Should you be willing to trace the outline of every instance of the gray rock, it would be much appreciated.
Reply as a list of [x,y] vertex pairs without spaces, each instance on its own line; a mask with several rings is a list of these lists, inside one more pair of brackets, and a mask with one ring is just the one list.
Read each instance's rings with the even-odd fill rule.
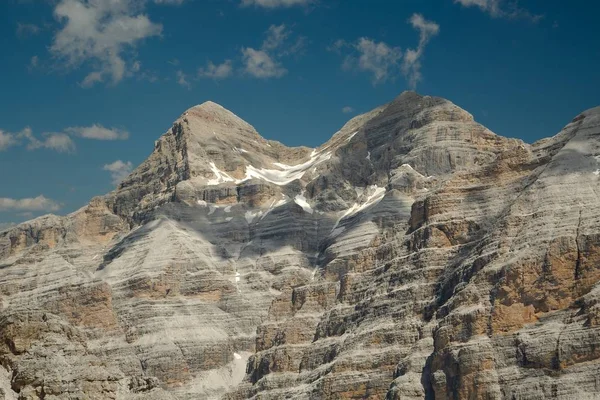
[[251,125],[210,101],[187,110],[156,143],[153,153],[115,190],[66,217],[46,216],[0,232],[0,392],[6,399],[260,399],[345,399],[546,399],[599,398],[600,346],[600,202],[600,107],[582,113],[557,135],[531,145],[496,135],[474,121],[472,116],[447,100],[405,92],[391,103],[351,120],[320,148],[290,148],[261,138]]

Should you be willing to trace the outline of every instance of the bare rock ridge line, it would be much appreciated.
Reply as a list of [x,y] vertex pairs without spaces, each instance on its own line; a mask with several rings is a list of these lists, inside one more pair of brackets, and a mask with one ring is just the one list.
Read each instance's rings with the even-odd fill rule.
[[309,399],[600,399],[600,107],[583,112],[556,135],[532,144],[495,135],[462,109],[444,99],[405,92],[390,103],[351,120],[320,147],[290,147],[262,138],[250,124],[210,101],[185,111],[156,143],[151,155],[112,192],[95,198],[83,208],[65,217],[47,215],[0,232],[0,399],[174,399]]

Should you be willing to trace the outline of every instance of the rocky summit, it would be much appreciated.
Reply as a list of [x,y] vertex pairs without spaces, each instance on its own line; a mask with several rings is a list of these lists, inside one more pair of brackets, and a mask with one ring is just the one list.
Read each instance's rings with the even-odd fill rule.
[[319,148],[290,147],[262,138],[250,124],[210,101],[185,111],[155,143],[153,153],[110,194],[92,199],[88,205],[66,217],[48,215],[0,232],[0,399],[108,399],[194,400],[199,399],[388,399],[600,399],[600,107],[583,112],[555,136],[532,144],[499,136],[477,123],[468,112],[444,99],[405,92],[390,103],[351,120]]

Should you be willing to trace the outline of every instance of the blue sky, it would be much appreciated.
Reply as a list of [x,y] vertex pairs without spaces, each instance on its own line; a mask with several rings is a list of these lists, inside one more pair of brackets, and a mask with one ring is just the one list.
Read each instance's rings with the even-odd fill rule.
[[415,89],[420,93],[448,98],[474,115],[476,119],[498,134],[520,138],[529,142],[555,134],[577,114],[600,103],[600,28],[596,21],[600,6],[587,0],[401,0],[5,0],[0,3],[0,50],[3,54],[0,78],[0,227],[47,213],[67,214],[86,204],[91,197],[109,192],[121,176],[149,156],[155,141],[185,109],[210,99],[221,104],[254,125],[264,137],[292,145],[316,146],[327,140],[348,118],[387,102],[406,89]]

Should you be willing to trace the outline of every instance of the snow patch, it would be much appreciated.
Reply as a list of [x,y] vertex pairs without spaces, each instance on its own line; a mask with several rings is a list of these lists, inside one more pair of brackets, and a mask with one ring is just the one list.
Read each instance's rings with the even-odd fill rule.
[[225,213],[229,213],[231,210],[232,206],[228,206],[226,207],[225,207],[224,211]]
[[371,152],[369,151],[366,157],[367,160],[371,161]]
[[203,207],[206,207],[208,205],[206,201],[202,200],[198,200],[197,203],[199,205]]
[[246,150],[241,148],[235,147],[232,149],[236,152],[241,153],[250,153]]
[[359,132],[357,131],[353,133],[346,139],[346,142],[350,142],[353,137]]
[[211,204],[209,207],[209,211],[208,215],[212,215],[219,207]]
[[235,182],[237,181],[226,173],[217,168],[213,161],[211,161],[210,164],[211,169],[216,178],[208,180],[207,185],[218,185],[222,183],[229,182]]
[[600,176],[600,169],[598,169],[592,173],[594,173],[594,175],[599,176]]
[[304,174],[310,169],[321,163],[330,159],[331,157],[331,153],[320,154],[313,152],[313,153],[308,161],[302,164],[291,166],[279,163],[272,164],[281,169],[280,170],[268,169],[258,169],[253,166],[248,166],[246,170],[246,176],[241,182],[254,178],[258,178],[278,185],[286,185],[297,179],[301,179]]
[[306,200],[305,196],[301,194],[296,196],[294,200],[296,204],[303,208],[304,211],[308,213],[313,214],[313,210],[310,205]]
[[281,195],[282,197],[283,198],[274,204],[274,208],[277,208],[287,203],[288,201],[288,200],[287,196],[282,193]]
[[368,188],[368,192],[372,192],[363,203],[356,203],[345,212],[337,221],[332,229],[332,233],[335,231],[341,221],[345,218],[356,214],[377,203],[385,196],[386,190],[385,188],[378,187],[377,185],[373,185]]
[[241,360],[242,358],[243,357],[239,354],[238,353],[234,353],[234,358],[237,360]]
[[226,220],[228,222],[229,222],[234,218],[232,217],[227,217]]
[[301,179],[306,172],[331,158],[331,152],[320,153],[313,149],[310,159],[304,163],[292,166],[280,163],[274,163],[272,164],[280,169],[267,169],[263,168],[259,169],[251,165],[246,167],[246,173],[243,179],[236,180],[225,172],[220,170],[211,160],[210,164],[211,170],[216,178],[208,180],[207,185],[217,185],[228,182],[232,182],[239,184],[254,178],[263,180],[281,186],[286,185],[298,179]]
[[245,214],[245,219],[247,220],[248,224],[251,224],[254,219],[258,216],[260,216],[263,214],[262,211],[257,211],[255,212],[251,211],[247,211]]

